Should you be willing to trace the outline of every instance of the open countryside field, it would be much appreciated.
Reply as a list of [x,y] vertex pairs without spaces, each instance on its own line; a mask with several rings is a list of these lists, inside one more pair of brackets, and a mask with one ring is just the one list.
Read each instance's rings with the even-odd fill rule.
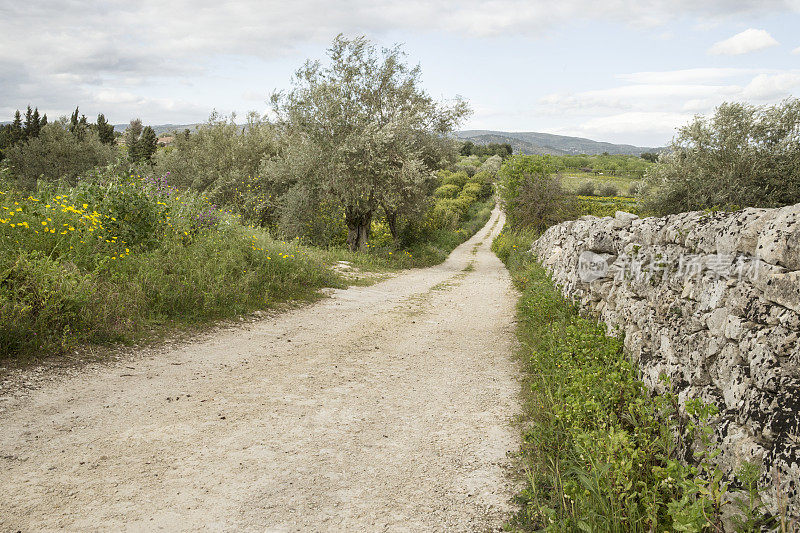
[[800,100],[798,0],[771,2],[559,2],[388,2],[294,1],[281,7],[252,0],[112,4],[89,0],[69,4],[8,2],[0,11],[0,416],[0,532],[227,532],[800,533]]
[[638,178],[597,175],[585,175],[564,173],[561,177],[561,182],[565,189],[574,192],[581,192],[582,189],[586,190],[587,184],[596,193],[603,193],[605,189],[611,187],[617,193],[612,195],[604,194],[597,194],[601,196],[616,196],[635,197],[642,180]]

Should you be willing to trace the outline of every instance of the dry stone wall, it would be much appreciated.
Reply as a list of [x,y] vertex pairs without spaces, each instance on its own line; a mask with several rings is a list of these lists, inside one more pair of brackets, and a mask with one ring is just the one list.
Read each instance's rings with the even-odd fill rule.
[[585,217],[549,228],[531,247],[565,294],[597,314],[613,332],[624,334],[624,346],[641,371],[643,380],[651,390],[663,391],[662,373],[667,375],[683,406],[688,398],[699,398],[715,404],[721,411],[715,422],[715,435],[720,449],[719,464],[728,474],[746,460],[762,463],[762,481],[769,489],[763,499],[772,512],[779,512],[782,498],[793,516],[800,514],[800,303],[800,204],[778,209],[748,209],[731,213],[690,212],[661,218],[644,218],[618,211],[615,217]]

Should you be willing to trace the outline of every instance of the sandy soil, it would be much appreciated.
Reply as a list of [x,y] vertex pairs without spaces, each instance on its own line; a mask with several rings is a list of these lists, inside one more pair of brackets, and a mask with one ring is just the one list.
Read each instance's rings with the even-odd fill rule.
[[509,453],[518,449],[517,435],[510,422],[518,411],[518,385],[512,353],[515,294],[506,270],[489,249],[493,235],[503,227],[502,213],[495,211],[487,226],[438,267],[404,272],[374,285],[339,291],[312,305],[218,332],[212,337],[106,364],[87,365],[78,372],[49,380],[34,390],[19,389],[0,398],[0,531],[195,531],[495,531],[507,516],[512,488]]

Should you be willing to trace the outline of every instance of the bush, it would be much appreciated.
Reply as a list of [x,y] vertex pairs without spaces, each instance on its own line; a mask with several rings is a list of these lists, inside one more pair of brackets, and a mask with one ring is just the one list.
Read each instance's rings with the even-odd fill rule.
[[462,189],[457,185],[452,183],[448,183],[437,188],[433,193],[434,197],[443,199],[450,198],[455,198],[459,193]]
[[776,207],[800,202],[800,99],[788,99],[780,104],[767,107],[758,107],[735,103],[727,103],[718,107],[711,118],[699,118],[680,129],[670,148],[647,173],[645,197],[649,209],[658,214],[664,214],[711,208],[762,207]]
[[26,190],[33,190],[40,179],[49,182],[54,182],[62,179],[74,184],[80,175],[97,166],[104,166],[116,159],[119,153],[116,147],[103,144],[95,131],[80,129],[80,134],[71,132],[63,119],[43,126],[38,136],[10,148],[5,152],[6,162],[11,171],[11,176],[16,186]]
[[538,231],[543,231],[550,226],[577,217],[576,204],[574,197],[563,190],[559,179],[553,175],[535,179],[531,177],[522,181],[519,194],[513,208],[513,216],[509,217],[511,222],[523,228],[528,228]]
[[433,228],[455,230],[458,226],[461,216],[461,214],[457,207],[446,201],[438,201],[434,206],[429,217]]
[[595,193],[595,186],[593,182],[589,181],[583,181],[576,190],[576,194],[582,196],[593,196]]
[[494,188],[493,184],[494,178],[494,174],[487,171],[480,171],[470,178],[467,184],[476,184],[480,187],[476,194],[477,198],[484,200],[490,198],[494,193]]
[[609,216],[614,216],[617,211],[624,211],[642,216],[647,213],[641,208],[640,202],[633,198],[603,197],[585,197],[581,196],[576,199],[577,211],[576,216],[591,215],[600,217]]
[[455,172],[444,171],[440,173],[442,180],[443,185],[449,185],[449,184],[457,186],[460,189],[466,184],[470,177],[467,173],[463,171]]
[[306,243],[319,246],[345,246],[347,235],[347,229],[342,222],[344,218],[343,210],[329,201],[323,201],[312,191],[305,189],[302,184],[298,184],[281,197],[282,204],[278,212],[277,229],[280,234],[288,239],[300,238]]
[[563,190],[559,178],[554,175],[554,168],[550,156],[513,156],[504,163],[498,175],[498,184],[501,199],[505,208],[509,223],[521,228],[529,228],[542,231],[551,225],[575,217],[576,211],[574,197]]
[[159,151],[156,156],[156,170],[162,175],[168,175],[170,184],[183,189],[191,189],[202,192],[214,203],[234,208],[249,220],[262,222],[271,206],[270,197],[273,193],[272,184],[265,181],[260,174],[262,160],[277,154],[278,140],[273,127],[261,117],[251,113],[247,118],[247,124],[243,127],[234,123],[235,115],[229,118],[213,113],[205,124],[199,126],[192,132],[177,133],[171,149]]
[[600,187],[599,192],[599,196],[606,197],[614,197],[618,196],[619,192],[617,188],[614,185],[608,184]]
[[470,182],[465,184],[459,196],[469,196],[476,199],[482,196],[483,185],[479,183]]
[[62,263],[47,256],[39,251],[22,251],[17,257],[3,257],[0,277],[0,357],[9,353],[34,352],[55,346],[59,349],[69,349],[74,343],[76,333],[93,336],[98,333],[96,322],[102,318],[91,312],[87,312],[97,288],[87,273],[82,272],[73,264],[68,262]]
[[478,172],[481,173],[485,172],[494,177],[500,169],[502,165],[503,161],[502,157],[498,155],[494,155],[486,159],[483,164],[479,167]]

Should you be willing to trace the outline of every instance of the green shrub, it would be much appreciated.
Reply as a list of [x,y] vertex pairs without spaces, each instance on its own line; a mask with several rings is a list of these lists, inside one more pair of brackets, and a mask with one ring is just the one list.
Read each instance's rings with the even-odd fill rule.
[[275,184],[262,175],[262,162],[278,152],[278,139],[274,128],[262,117],[254,113],[247,114],[247,124],[243,127],[235,123],[235,115],[225,117],[214,112],[207,121],[193,131],[176,133],[174,142],[169,150],[160,150],[156,155],[156,169],[159,174],[168,176],[169,183],[182,189],[192,189],[203,193],[214,203],[232,208],[250,221],[255,221],[263,225],[273,222],[271,216],[274,209],[274,201],[271,197],[278,192]]
[[718,107],[712,117],[699,117],[679,130],[667,153],[662,154],[656,164],[649,169],[646,180],[647,188],[643,191],[648,209],[658,214],[664,214],[711,208],[764,207],[776,207],[800,202],[800,100],[793,98],[773,106],[759,107],[735,103],[726,103]]
[[454,200],[440,200],[435,203],[429,216],[431,227],[438,229],[442,229],[455,230],[458,226],[462,214],[458,208],[453,204]]
[[467,221],[470,217],[470,208],[477,203],[477,199],[473,196],[465,195],[461,195],[453,201],[455,206],[461,214],[461,221]]
[[483,185],[479,183],[467,182],[458,196],[467,196],[475,198],[481,197],[481,194],[483,189]]
[[61,349],[69,349],[74,343],[74,335],[93,335],[97,333],[96,324],[98,317],[91,309],[92,296],[96,289],[90,275],[79,270],[74,264],[56,261],[38,251],[23,252],[14,257],[4,254],[0,268],[0,356],[12,353],[34,352],[55,346]]
[[162,226],[161,221],[168,209],[167,205],[151,195],[146,187],[132,186],[128,183],[114,180],[108,182],[96,181],[81,184],[70,193],[74,198],[86,201],[105,215],[104,230],[109,237],[115,237],[131,247],[138,246],[149,248],[157,245],[161,235]]
[[604,197],[616,197],[619,193],[618,188],[613,185],[610,184],[601,186],[598,192],[598,195]]
[[442,181],[443,185],[451,184],[456,186],[460,189],[468,182],[469,176],[466,172],[462,171],[457,172],[453,173],[445,171],[442,174]]
[[278,233],[288,239],[300,238],[308,244],[320,246],[344,246],[347,238],[347,229],[343,223],[344,215],[343,209],[329,201],[323,201],[318,195],[299,184],[286,192],[281,199],[281,205],[277,212],[278,216],[276,226]]
[[591,215],[600,217],[609,216],[614,216],[617,211],[624,211],[642,216],[646,214],[639,202],[636,198],[609,197],[586,197],[582,196],[577,198],[576,203],[576,216]]
[[481,163],[476,158],[475,164],[470,164],[468,160],[464,160],[450,167],[450,171],[457,174],[463,174],[467,177],[473,176],[478,170],[477,166]]
[[594,196],[596,188],[594,183],[590,181],[583,181],[576,190],[576,194],[582,196]]
[[457,197],[461,189],[458,185],[450,183],[441,186],[437,188],[434,192],[434,197],[444,199],[450,198],[451,199]]
[[82,129],[75,133],[71,132],[65,120],[60,120],[43,126],[38,136],[16,145],[6,150],[4,163],[10,168],[12,177],[16,186],[21,189],[34,190],[38,180],[53,182],[63,179],[73,184],[80,175],[97,166],[104,166],[116,159],[119,153],[116,147],[102,143],[95,131]]
[[493,155],[485,160],[478,169],[478,173],[486,173],[493,177],[497,174],[501,167],[504,158],[498,155]]
[[299,245],[276,242],[264,231],[242,226],[234,216],[220,211],[195,194],[162,188],[151,179],[101,173],[75,187],[53,188],[43,184],[34,195],[25,196],[7,189],[0,192],[0,357],[58,353],[80,343],[132,340],[148,326],[172,322],[191,323],[230,316],[273,305],[290,298],[309,298],[318,287],[339,284],[334,274]]
[[576,208],[574,196],[567,193],[562,187],[559,178],[554,174],[549,156],[514,156],[505,162],[498,175],[498,184],[509,223],[518,227],[542,231],[551,225],[576,217]]
[[486,171],[482,171],[477,173],[469,179],[467,185],[474,184],[479,186],[479,189],[473,194],[479,198],[479,199],[484,200],[493,196],[494,192],[494,187],[493,183],[495,175]]

